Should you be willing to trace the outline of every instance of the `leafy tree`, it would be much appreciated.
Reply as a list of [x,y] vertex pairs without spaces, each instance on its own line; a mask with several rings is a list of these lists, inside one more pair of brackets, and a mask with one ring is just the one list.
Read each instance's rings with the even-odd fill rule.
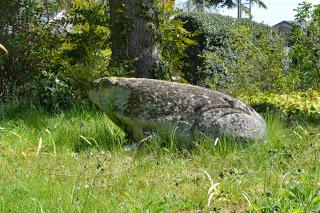
[[292,41],[293,45],[290,54],[292,60],[291,67],[292,81],[293,89],[307,90],[308,89],[320,89],[320,5],[313,5],[309,3],[305,2],[300,4],[297,9],[296,20],[299,23],[292,29]]

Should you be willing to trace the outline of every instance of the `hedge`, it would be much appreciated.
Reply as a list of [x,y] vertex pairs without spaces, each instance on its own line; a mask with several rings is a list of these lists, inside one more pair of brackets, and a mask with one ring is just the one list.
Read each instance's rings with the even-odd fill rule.
[[[189,31],[198,35],[194,38],[198,44],[186,48],[184,61],[187,65],[183,67],[182,71],[186,80],[192,84],[209,87],[223,88],[237,77],[237,67],[242,66],[257,64],[257,66],[251,66],[249,71],[242,67],[243,72],[253,72],[253,75],[261,73],[271,73],[273,69],[279,74],[283,69],[283,53],[282,40],[269,26],[251,21],[247,19],[235,19],[231,17],[217,14],[201,13],[184,13],[178,16],[184,23],[184,27]],[[246,47],[241,47],[243,44],[245,37],[250,38]],[[261,56],[257,56],[256,51],[261,52]],[[258,65],[265,62],[265,66]],[[248,30],[241,30],[241,27]],[[213,80],[218,76],[217,80]],[[267,65],[272,63],[272,66]],[[268,84],[275,84],[273,82]]]
[[255,108],[258,112],[263,113],[270,111],[274,111],[281,114],[288,116],[294,115],[295,116],[303,116],[306,118],[315,118],[319,120],[320,116],[320,91],[309,91],[307,92],[294,92],[287,94],[275,94],[271,93],[269,94],[261,93],[257,93],[251,96],[245,95],[240,95],[238,98],[248,104]]

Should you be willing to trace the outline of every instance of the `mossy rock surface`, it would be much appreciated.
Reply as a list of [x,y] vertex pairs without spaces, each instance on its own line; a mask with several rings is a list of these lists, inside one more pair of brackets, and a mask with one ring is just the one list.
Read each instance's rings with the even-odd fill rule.
[[168,132],[175,127],[177,136],[184,139],[192,139],[201,135],[208,137],[219,137],[225,135],[230,136],[236,140],[244,141],[265,139],[266,133],[266,124],[263,118],[250,107],[239,101],[227,95],[208,89],[190,85],[150,79],[136,78],[106,77],[95,81],[92,89],[89,93],[91,100],[101,108],[106,111],[111,119],[122,128],[136,140],[140,140],[153,132],[161,131]]

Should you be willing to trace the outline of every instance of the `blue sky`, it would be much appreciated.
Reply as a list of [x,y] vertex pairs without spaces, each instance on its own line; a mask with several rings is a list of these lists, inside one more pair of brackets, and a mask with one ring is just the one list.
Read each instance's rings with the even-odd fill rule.
[[[294,16],[295,14],[294,9],[297,8],[299,2],[300,3],[304,1],[302,0],[264,0],[264,3],[267,5],[268,9],[262,9],[257,7],[253,7],[253,17],[255,21],[260,22],[264,22],[265,24],[272,25],[284,20],[294,20]],[[218,12],[224,15],[229,15],[235,17],[236,17],[237,13],[237,10],[235,9],[230,10],[226,9],[219,9]],[[320,0],[308,0],[306,1],[315,4],[320,4]],[[186,1],[184,0],[177,0],[175,1],[179,4],[180,4]]]

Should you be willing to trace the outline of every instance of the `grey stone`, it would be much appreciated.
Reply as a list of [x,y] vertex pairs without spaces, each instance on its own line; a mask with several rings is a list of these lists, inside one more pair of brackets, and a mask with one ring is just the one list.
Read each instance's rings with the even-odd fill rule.
[[226,135],[230,136],[235,140],[243,141],[258,140],[263,140],[266,136],[266,124],[263,118],[250,107],[239,101],[227,95],[208,89],[190,85],[150,79],[136,78],[109,77],[96,80],[89,94],[90,99],[102,109],[107,112],[109,118],[136,140],[140,140],[151,134],[161,131],[170,134],[174,132],[180,139],[184,140],[193,139],[200,136],[213,137],[220,137]]

